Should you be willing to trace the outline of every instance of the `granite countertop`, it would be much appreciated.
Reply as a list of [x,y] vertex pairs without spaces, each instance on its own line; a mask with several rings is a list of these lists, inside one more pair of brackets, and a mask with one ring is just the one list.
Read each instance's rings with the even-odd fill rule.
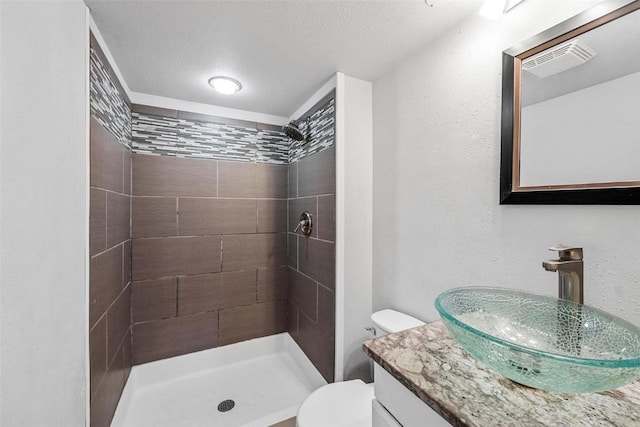
[[363,345],[365,352],[375,361],[451,424],[455,426],[477,426],[481,427],[506,426],[618,426],[623,427],[640,426],[640,381],[606,392],[583,394],[562,394],[530,388],[513,382],[505,377],[490,370],[461,348],[450,335],[440,320],[432,323],[367,341]]

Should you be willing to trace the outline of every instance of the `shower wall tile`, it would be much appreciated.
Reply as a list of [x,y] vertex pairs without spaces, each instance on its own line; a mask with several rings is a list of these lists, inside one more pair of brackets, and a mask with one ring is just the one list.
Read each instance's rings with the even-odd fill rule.
[[204,237],[187,237],[155,238],[134,239],[132,246],[133,280],[141,280],[158,278],[166,276],[172,276],[190,274],[200,274],[220,271],[220,236],[208,236]]
[[231,271],[282,266],[286,265],[287,260],[286,249],[286,241],[287,237],[286,233],[276,233],[272,234],[260,234],[234,235],[224,236],[223,243],[224,248],[223,253],[223,271]]
[[298,163],[296,162],[294,163],[290,163],[288,167],[288,197],[289,199],[293,198],[297,198],[298,194],[297,188],[298,170]]
[[94,255],[105,250],[106,248],[106,206],[107,192],[97,188],[90,188],[90,254]]
[[288,301],[294,305],[316,323],[318,314],[318,285],[316,281],[304,275],[297,271],[290,269],[289,274],[289,286]]
[[335,195],[331,194],[332,195],[318,196],[318,212],[316,224],[319,239],[335,242]]
[[257,164],[256,167],[257,191],[257,197],[260,198],[286,199],[288,192],[287,186],[288,184],[288,167],[285,165],[261,164]]
[[[334,93],[329,94],[308,112],[300,118],[303,122],[299,125],[306,137],[304,141],[298,141],[290,140],[289,159],[289,163],[294,163],[305,157],[313,155],[326,149],[334,145],[335,137],[335,106]],[[306,117],[310,117],[310,132],[307,126]]]
[[256,302],[256,269],[246,271],[237,271],[214,274],[180,277],[178,279],[178,315],[183,315],[253,304]]
[[131,198],[129,195],[107,192],[106,221],[107,219],[107,247],[111,247],[130,239],[131,228],[130,225],[130,208]]
[[123,284],[128,284],[132,279],[132,257],[131,240],[127,240],[123,245]]
[[255,198],[259,196],[257,177],[257,166],[255,163],[225,162],[220,162],[219,167],[219,197],[226,197]]
[[90,330],[89,344],[90,348],[90,388],[91,398],[93,398],[97,391],[99,385],[103,379],[107,371],[107,325],[106,316],[101,318],[99,322]]
[[129,347],[131,320],[131,288],[129,284],[131,275],[130,213],[131,173],[131,120],[128,100],[97,42],[91,34],[90,39],[90,191],[90,247],[89,286],[90,310],[89,317],[90,335],[89,342],[91,390],[90,395],[90,426],[109,426],[127,378],[131,365],[130,357],[125,358],[125,348]]
[[177,198],[171,197],[145,197],[137,196],[132,198],[132,238],[175,236],[177,235],[177,224],[178,220],[177,215]]
[[288,233],[288,266],[294,269],[298,270],[298,235],[293,233]]
[[333,331],[326,331],[319,327],[319,325],[309,318],[303,312],[299,312],[298,335],[297,342],[314,365],[328,382],[334,382],[334,359],[335,345],[333,335]]
[[286,301],[278,301],[233,308],[220,311],[220,345],[224,345],[264,336],[275,334],[286,331],[287,326]]
[[335,274],[335,258],[334,243],[308,238],[300,238],[299,245],[299,270],[329,288],[334,290]]
[[139,364],[215,347],[218,345],[218,313],[214,311],[186,316],[174,317],[161,320],[133,324],[132,344],[133,364]]
[[258,233],[262,233],[287,232],[287,201],[283,199],[282,200],[266,199],[257,199],[258,225]]
[[132,282],[132,296],[131,300],[132,310],[132,321],[137,322],[153,320],[158,320],[163,318],[174,317],[177,315],[177,279],[174,277],[144,281],[136,281]]
[[135,154],[132,157],[132,183],[134,196],[184,196],[217,197],[217,162],[198,159],[187,159]]
[[289,153],[289,141],[281,129],[241,120],[237,120],[181,111],[174,112],[136,106],[132,115],[132,146],[134,152],[165,156],[196,158],[256,163],[255,162],[287,165]]
[[121,347],[121,343],[127,334],[131,324],[131,286],[127,286],[109,309],[106,316],[107,320],[107,350],[108,360],[112,361]]
[[257,200],[190,198],[179,198],[179,234],[189,236],[195,235],[245,233],[256,233],[257,215]]
[[94,325],[106,311],[123,289],[123,246],[119,245],[92,258],[90,262],[90,326]]
[[122,193],[124,188],[124,154],[126,150],[107,129],[106,129],[92,116],[90,120],[90,186],[100,188],[116,192]]
[[307,157],[299,161],[298,168],[298,197],[313,196],[335,193],[335,149],[332,147],[311,156]]
[[257,302],[265,302],[281,300],[287,300],[289,280],[288,275],[288,268],[283,266],[284,267],[261,269],[258,270],[257,279]]
[[[288,265],[290,270],[288,300],[288,331],[328,382],[333,381],[334,373],[335,296],[333,290],[335,286],[335,157],[334,139],[335,128],[333,93],[302,116],[311,116],[311,134],[309,141],[291,142],[288,178]],[[311,237],[292,233],[302,211],[309,211],[314,219]]]
[[[311,237],[317,237],[318,229],[316,223],[318,218],[317,213],[317,197],[304,197],[306,198],[289,199],[288,204],[288,225],[287,230],[292,233],[300,221],[300,216],[304,211],[309,212],[312,216],[312,230]],[[304,236],[300,229],[297,233]]]

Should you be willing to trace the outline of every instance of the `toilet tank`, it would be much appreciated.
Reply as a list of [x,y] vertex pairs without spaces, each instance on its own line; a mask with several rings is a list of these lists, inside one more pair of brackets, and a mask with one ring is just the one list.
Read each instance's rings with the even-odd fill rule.
[[377,331],[377,335],[380,336],[397,332],[419,326],[424,325],[425,323],[409,315],[390,309],[385,309],[371,314],[371,319]]

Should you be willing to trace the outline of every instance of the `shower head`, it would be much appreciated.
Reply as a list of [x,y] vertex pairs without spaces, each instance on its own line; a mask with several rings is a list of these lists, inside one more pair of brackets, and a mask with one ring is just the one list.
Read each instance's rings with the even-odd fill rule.
[[297,123],[295,121],[291,121],[290,123],[284,126],[283,127],[283,132],[290,138],[297,141],[301,141],[305,139],[305,137],[301,131],[300,130]]

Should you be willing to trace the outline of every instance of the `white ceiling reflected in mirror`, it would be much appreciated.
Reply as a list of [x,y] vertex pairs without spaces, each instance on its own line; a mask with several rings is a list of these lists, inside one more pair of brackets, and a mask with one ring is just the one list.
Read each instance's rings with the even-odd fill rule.
[[605,2],[506,51],[503,56],[503,102],[501,188],[501,203],[559,203],[640,204],[640,26],[640,1],[617,1]]

